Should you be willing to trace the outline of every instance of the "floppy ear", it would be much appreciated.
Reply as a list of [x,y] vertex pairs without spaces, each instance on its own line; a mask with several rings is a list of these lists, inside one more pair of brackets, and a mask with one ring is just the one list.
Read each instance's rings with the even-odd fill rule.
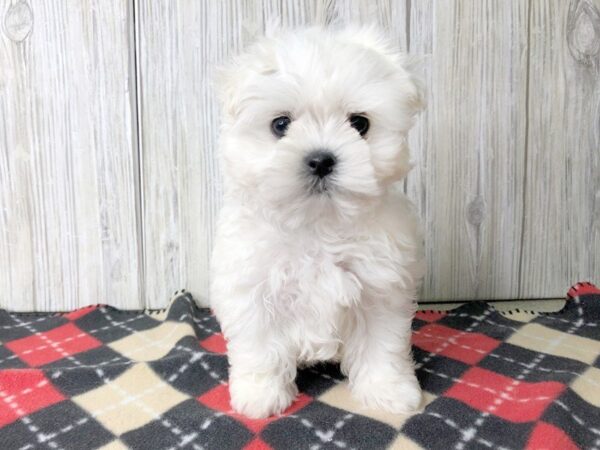
[[350,26],[340,32],[341,37],[346,41],[370,50],[375,52],[384,57],[389,63],[395,67],[398,72],[399,77],[406,83],[407,95],[407,106],[410,110],[412,114],[416,114],[425,109],[426,103],[426,97],[424,84],[416,75],[416,70],[417,63],[416,59],[400,51],[380,29],[373,25],[365,26]]
[[221,65],[215,68],[213,76],[213,86],[216,92],[221,109],[224,116],[235,116],[239,99],[236,98],[238,90],[236,88],[241,81],[237,63],[234,59],[226,64]]
[[427,106],[427,96],[426,87],[421,77],[424,62],[423,58],[420,58],[405,54],[401,58],[401,65],[406,72],[413,87],[414,91],[410,99],[411,102],[409,106],[414,109],[416,113],[422,112]]
[[224,116],[234,116],[238,114],[242,99],[243,89],[254,77],[271,73],[277,69],[277,63],[274,49],[276,40],[281,30],[277,21],[269,21],[266,26],[265,34],[251,33],[251,42],[243,51],[215,69],[213,77],[213,82]]

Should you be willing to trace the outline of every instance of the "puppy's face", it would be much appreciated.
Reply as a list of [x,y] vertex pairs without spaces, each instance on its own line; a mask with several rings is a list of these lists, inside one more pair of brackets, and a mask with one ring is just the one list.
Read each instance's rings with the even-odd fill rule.
[[376,205],[388,184],[402,178],[410,168],[406,135],[422,103],[421,94],[411,75],[403,66],[403,57],[389,50],[387,43],[370,29],[329,32],[317,29],[300,30],[263,38],[222,72],[220,90],[224,114],[221,147],[227,193],[245,196],[277,220],[293,225],[320,220],[351,220]]

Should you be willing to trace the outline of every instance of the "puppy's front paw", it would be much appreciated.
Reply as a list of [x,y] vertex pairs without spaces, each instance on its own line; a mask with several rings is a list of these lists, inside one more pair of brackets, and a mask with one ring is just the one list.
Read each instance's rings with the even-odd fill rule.
[[235,411],[248,417],[256,419],[282,413],[293,401],[296,397],[298,392],[296,385],[293,382],[286,385],[276,378],[272,377],[261,377],[250,375],[238,377],[231,380],[230,387],[231,405]]
[[405,414],[415,412],[420,408],[422,397],[421,389],[415,375],[410,374],[408,375],[401,375],[385,378],[371,377],[363,379],[353,383],[352,390],[353,394],[369,408],[379,409],[398,414]]

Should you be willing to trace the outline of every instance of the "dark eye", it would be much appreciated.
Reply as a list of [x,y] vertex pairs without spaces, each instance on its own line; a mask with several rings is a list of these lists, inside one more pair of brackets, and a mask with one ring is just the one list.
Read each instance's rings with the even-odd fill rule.
[[292,120],[287,116],[281,116],[274,119],[271,123],[271,130],[275,136],[280,138],[284,136]]
[[358,131],[361,136],[365,136],[369,129],[369,120],[365,116],[354,114],[349,117],[350,125],[357,131]]

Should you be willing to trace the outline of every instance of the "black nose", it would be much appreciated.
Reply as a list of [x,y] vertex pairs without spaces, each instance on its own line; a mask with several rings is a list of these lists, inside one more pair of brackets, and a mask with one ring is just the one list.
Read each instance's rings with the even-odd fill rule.
[[336,158],[331,152],[323,150],[315,150],[308,154],[305,159],[305,162],[311,174],[320,177],[318,178],[323,178],[331,173],[336,163]]

